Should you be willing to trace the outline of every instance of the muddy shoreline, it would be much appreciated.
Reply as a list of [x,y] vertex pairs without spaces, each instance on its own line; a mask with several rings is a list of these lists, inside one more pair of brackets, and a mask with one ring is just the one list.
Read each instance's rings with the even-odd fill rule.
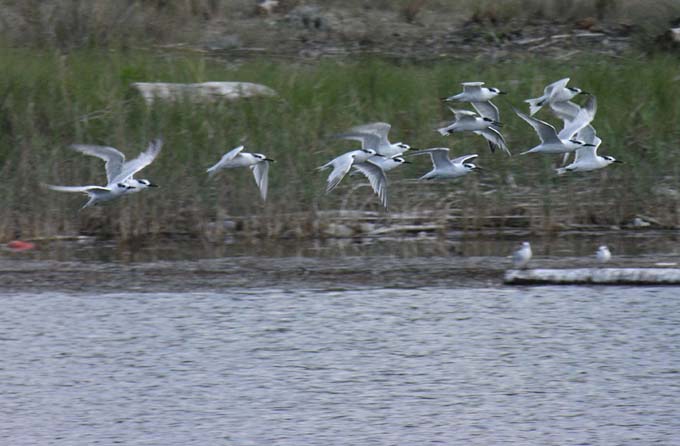
[[37,250],[15,253],[4,249],[0,254],[0,272],[3,293],[62,291],[96,293],[127,292],[198,292],[226,288],[335,289],[407,288],[437,287],[442,288],[472,287],[477,288],[502,286],[503,274],[510,266],[509,254],[520,240],[530,240],[535,249],[532,266],[546,268],[591,267],[595,265],[593,253],[599,243],[607,243],[614,254],[611,267],[648,267],[680,265],[680,252],[676,252],[677,238],[675,231],[643,230],[603,232],[578,232],[553,234],[513,231],[502,234],[479,233],[451,234],[447,237],[350,237],[321,240],[256,240],[243,241],[225,240],[219,243],[197,241],[136,245],[81,239],[38,243]]

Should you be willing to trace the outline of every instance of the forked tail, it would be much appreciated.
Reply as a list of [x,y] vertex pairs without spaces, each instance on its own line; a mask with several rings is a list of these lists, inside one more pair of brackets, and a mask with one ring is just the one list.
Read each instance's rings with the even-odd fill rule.
[[530,115],[532,116],[538,112],[541,109],[545,102],[545,100],[541,97],[542,98],[538,98],[528,99],[524,101],[529,104],[530,108]]

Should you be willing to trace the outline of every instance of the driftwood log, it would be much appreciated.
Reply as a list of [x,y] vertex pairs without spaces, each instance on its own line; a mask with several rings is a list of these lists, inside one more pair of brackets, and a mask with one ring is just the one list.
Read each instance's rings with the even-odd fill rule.
[[673,285],[680,284],[680,269],[676,268],[577,268],[575,269],[543,269],[509,270],[505,273],[504,283],[514,285],[522,285],[535,284],[546,285],[585,284],[638,285]]
[[171,101],[184,100],[188,100],[194,102],[208,102],[222,100],[231,100],[259,96],[277,96],[277,92],[266,86],[259,84],[247,82],[210,82],[185,84],[179,83],[148,83],[138,82],[132,84],[132,87],[137,89],[142,95],[147,103],[151,103],[157,100],[167,100]]

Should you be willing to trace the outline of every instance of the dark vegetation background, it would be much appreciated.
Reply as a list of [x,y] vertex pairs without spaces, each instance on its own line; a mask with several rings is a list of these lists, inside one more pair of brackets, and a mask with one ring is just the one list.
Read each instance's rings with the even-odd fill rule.
[[[678,152],[680,75],[677,48],[670,29],[680,15],[680,1],[420,1],[282,1],[271,11],[258,9],[255,1],[146,1],[0,1],[0,240],[86,234],[122,240],[187,236],[212,239],[234,230],[256,237],[304,238],[336,235],[338,224],[351,233],[371,232],[379,225],[439,223],[439,228],[467,230],[517,228],[557,231],[562,229],[627,227],[639,216],[656,227],[677,228],[680,191]],[[438,98],[458,91],[462,81],[481,80],[511,93],[498,103],[510,148],[515,154],[536,144],[536,137],[528,126],[513,116],[510,106],[523,107],[523,99],[540,95],[545,84],[564,77],[598,96],[599,108],[594,124],[604,142],[600,150],[627,162],[598,172],[559,177],[553,173],[560,157],[541,156],[513,157],[489,153],[484,140],[474,135],[439,136],[433,129],[451,117]],[[326,177],[313,169],[355,145],[329,137],[353,125],[381,120],[392,123],[391,139],[420,147],[451,147],[453,154],[477,153],[486,173],[442,184],[417,184],[411,181],[431,169],[427,157],[413,158],[414,164],[390,174],[390,213],[383,212],[364,180],[347,178],[331,195],[322,194]],[[106,205],[78,212],[85,198],[44,190],[39,183],[78,185],[104,183],[103,163],[67,150],[73,142],[113,145],[132,158],[159,134],[166,140],[162,154],[141,174],[162,186]],[[146,104],[131,86],[131,82],[247,81],[265,84],[278,92],[280,97],[211,103],[182,102]],[[262,204],[249,171],[224,171],[209,181],[204,170],[239,143],[278,160],[270,171],[270,198]],[[558,123],[547,113],[540,116]]]

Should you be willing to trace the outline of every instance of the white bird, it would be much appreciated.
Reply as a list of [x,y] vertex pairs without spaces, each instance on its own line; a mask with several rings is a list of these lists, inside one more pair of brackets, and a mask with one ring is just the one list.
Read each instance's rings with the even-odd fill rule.
[[328,193],[336,187],[355,163],[362,163],[366,161],[370,158],[376,155],[376,151],[372,149],[360,149],[345,153],[335,158],[322,166],[318,167],[317,170],[321,171],[332,167],[333,169],[328,178],[327,183],[326,193]]
[[[577,110],[574,116],[569,118],[563,116],[563,128],[558,135],[563,139],[570,139],[577,136],[578,140],[588,143],[594,143],[593,141],[587,140],[581,136],[581,132],[584,128],[588,127],[594,118],[597,110],[597,102],[596,97],[591,95],[587,101],[584,107],[576,106]],[[563,165],[566,165],[570,156],[573,152],[565,152],[563,159]]]
[[476,154],[465,155],[454,159],[448,159],[449,148],[433,148],[422,150],[412,155],[430,154],[433,165],[433,169],[429,172],[421,177],[420,180],[446,179],[450,179],[462,176],[476,170],[481,170],[477,165],[467,162],[479,156]]
[[[407,160],[400,156],[396,156],[389,158],[384,157],[376,155],[368,159],[373,163],[378,166],[386,173],[404,164],[411,164],[411,162]],[[359,173],[358,171],[357,172],[353,172],[349,175],[355,176],[354,175]]]
[[516,250],[513,254],[512,258],[513,266],[517,269],[524,269],[528,264],[532,257],[532,251],[530,243],[525,241],[521,244],[520,248]]
[[493,126],[489,126],[487,129],[479,130],[472,132],[483,137],[488,141],[489,147],[492,153],[494,152],[496,148],[499,148],[505,152],[509,156],[511,156],[511,153],[502,134]]
[[126,161],[125,155],[115,148],[107,146],[76,144],[69,146],[72,149],[81,153],[99,158],[105,161],[105,167],[107,179],[107,187],[119,183],[123,183],[133,187],[128,188],[128,193],[134,192],[138,192],[149,187],[159,187],[146,179],[135,179],[134,175],[153,162],[160,152],[163,142],[161,139],[155,139],[150,142],[146,150],[132,160]]
[[417,150],[412,148],[407,144],[401,142],[391,143],[388,138],[388,134],[391,128],[391,124],[381,122],[367,124],[353,127],[346,132],[339,134],[333,136],[336,138],[354,140],[361,142],[362,149],[367,149],[374,150],[377,155],[388,158],[400,155],[409,150]]
[[600,246],[596,252],[596,258],[599,263],[607,263],[611,258],[611,253],[607,246],[603,245],[601,246]]
[[555,128],[550,124],[533,117],[528,116],[516,109],[515,113],[532,126],[541,140],[541,144],[519,154],[522,155],[529,153],[547,153],[551,154],[571,152],[580,148],[593,146],[593,144],[586,143],[577,139],[573,139],[573,136],[568,136],[573,129],[581,125],[586,126],[590,123],[580,121],[572,127],[564,129],[558,134]]
[[506,93],[496,88],[484,87],[483,88],[484,82],[465,82],[461,84],[463,87],[463,92],[453,95],[443,99],[444,101],[475,102],[487,102],[494,98],[500,94],[504,94]]
[[145,179],[134,179],[134,175],[150,164],[158,155],[162,147],[162,139],[152,140],[147,149],[131,161],[125,161],[125,156],[115,148],[106,146],[86,145],[75,144],[70,146],[73,150],[105,160],[105,165],[107,180],[107,186],[61,186],[45,184],[44,186],[52,190],[73,193],[85,193],[90,199],[80,208],[83,209],[104,202],[109,201],[124,195],[142,190],[149,187],[158,187]]
[[449,135],[455,132],[470,131],[477,131],[484,130],[493,125],[498,127],[502,126],[502,124],[492,119],[467,110],[460,110],[449,108],[455,117],[455,121],[447,126],[437,129],[439,133],[443,136]]
[[244,167],[249,167],[253,174],[256,184],[259,188],[262,199],[266,200],[268,188],[268,179],[269,163],[275,161],[262,154],[256,153],[243,152],[244,146],[240,146],[235,148],[223,155],[219,162],[207,169],[210,178],[222,169]]
[[595,130],[590,124],[580,131],[578,135],[583,141],[592,145],[592,146],[582,148],[575,150],[575,158],[573,162],[567,166],[556,169],[557,174],[560,175],[570,172],[580,172],[596,170],[606,167],[613,163],[623,163],[611,156],[601,156],[596,153],[602,141],[596,134]]
[[575,103],[566,104],[578,94],[590,94],[579,88],[566,86],[570,79],[564,78],[546,86],[543,95],[537,98],[533,98],[525,100],[530,106],[530,115],[537,113],[543,106],[548,105],[557,113],[562,113],[564,114],[573,113],[573,106],[578,107]]
[[131,192],[134,187],[123,183],[115,183],[107,186],[60,186],[44,184],[44,186],[54,191],[83,193],[88,195],[89,199],[81,208],[81,210],[91,206],[117,198]]
[[382,205],[387,209],[388,205],[387,192],[387,179],[384,170],[373,161],[374,157],[366,161],[357,163],[355,162],[352,166],[360,172],[365,175],[374,191],[378,196]]

